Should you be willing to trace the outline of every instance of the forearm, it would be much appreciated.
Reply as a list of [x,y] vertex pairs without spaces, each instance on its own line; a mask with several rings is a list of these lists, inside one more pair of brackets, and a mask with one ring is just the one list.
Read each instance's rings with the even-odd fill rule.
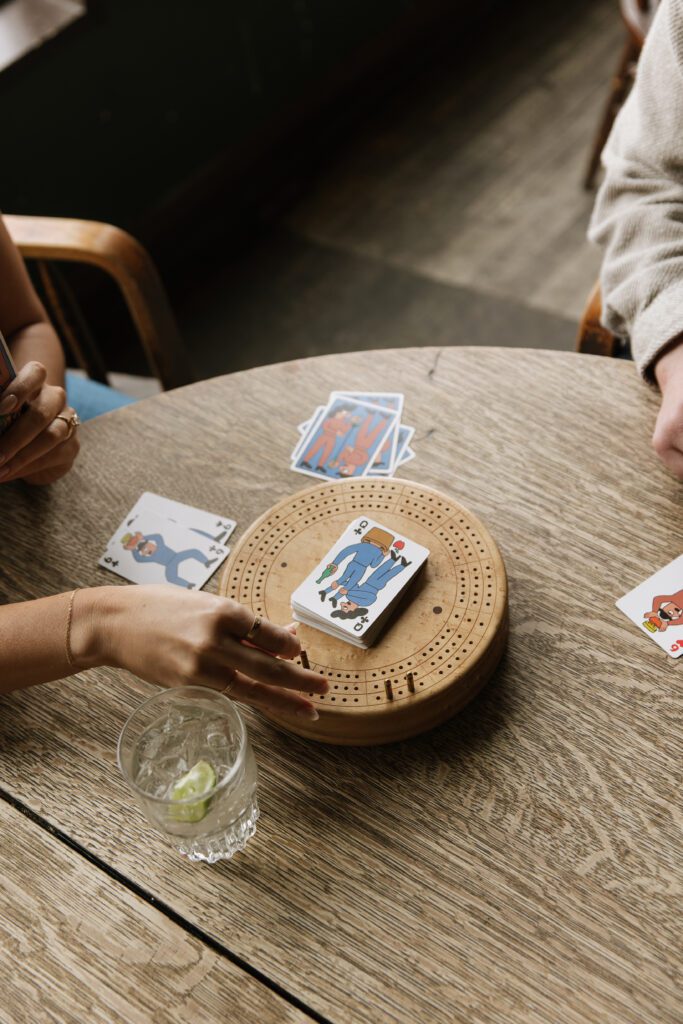
[[683,106],[683,4],[665,1],[660,8],[643,50],[634,87],[621,111],[603,153],[605,179],[597,199],[589,233],[592,240],[604,247],[604,258],[601,273],[603,323],[618,336],[630,338],[634,359],[641,373],[651,380],[653,365],[668,343],[683,330],[683,172],[680,124],[680,112]]
[[47,369],[47,384],[64,387],[65,373],[65,363],[63,351],[60,341],[52,325],[46,321],[38,321],[21,328],[6,339],[18,370],[33,360],[40,362]]
[[70,647],[74,664],[70,662],[67,653],[67,631],[71,593],[61,594],[50,597],[0,607],[0,692],[4,693],[68,676],[79,670],[102,663],[101,639],[100,634],[101,606],[106,600],[106,592],[113,588],[91,588],[77,591],[73,602],[70,635]]

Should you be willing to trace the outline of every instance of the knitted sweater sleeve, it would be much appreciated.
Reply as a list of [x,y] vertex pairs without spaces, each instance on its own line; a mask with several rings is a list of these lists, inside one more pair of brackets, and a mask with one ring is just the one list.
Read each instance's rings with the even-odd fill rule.
[[683,331],[683,0],[663,0],[646,40],[633,89],[619,115],[603,153],[606,174],[595,204],[589,232],[590,239],[605,248],[601,277],[603,324],[618,336],[630,338],[635,361],[642,375],[650,379],[653,364],[660,352]]

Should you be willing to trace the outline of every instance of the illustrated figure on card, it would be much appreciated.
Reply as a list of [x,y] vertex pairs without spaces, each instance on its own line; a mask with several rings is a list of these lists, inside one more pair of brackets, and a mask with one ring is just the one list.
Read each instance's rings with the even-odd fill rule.
[[340,407],[330,416],[321,423],[319,427],[320,433],[303,456],[302,465],[308,469],[322,468],[333,454],[339,439],[348,435],[350,429],[356,421],[352,416],[353,407],[349,405]]
[[387,421],[374,413],[369,413],[359,428],[353,443],[345,446],[338,458],[330,462],[330,468],[337,470],[340,476],[349,477],[356,475],[362,475],[363,470],[372,460],[380,438],[386,430]]
[[674,594],[657,596],[653,599],[651,611],[644,613],[645,622],[643,624],[651,633],[656,631],[663,632],[673,626],[683,626],[683,588]]
[[156,533],[145,536],[142,532],[138,531],[133,534],[127,532],[120,540],[125,550],[129,551],[137,563],[153,562],[162,565],[167,582],[184,587],[188,589],[193,589],[195,585],[183,579],[179,574],[179,569],[183,562],[190,560],[200,562],[203,567],[208,568],[219,559],[207,559],[205,554],[199,549],[188,549],[176,552],[166,545],[161,534]]
[[332,582],[324,589],[319,591],[322,602],[326,600],[327,595],[337,590],[343,596],[362,579],[367,569],[378,567],[395,541],[393,535],[378,527],[371,527],[358,543],[347,546],[337,553],[316,582],[320,584],[325,578],[334,574],[348,558],[352,558],[340,577]]
[[[393,578],[400,574],[410,564],[404,556],[396,555],[391,551],[391,557],[387,559],[369,576],[367,580],[347,590],[344,598],[336,610],[331,613],[332,618],[350,619],[366,615],[369,609],[377,600],[379,594]],[[337,600],[332,598],[332,603],[336,606]]]

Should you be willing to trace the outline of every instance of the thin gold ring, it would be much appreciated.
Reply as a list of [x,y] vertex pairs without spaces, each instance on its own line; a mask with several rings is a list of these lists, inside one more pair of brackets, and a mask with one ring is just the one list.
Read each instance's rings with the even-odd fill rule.
[[77,426],[79,426],[81,421],[77,413],[75,411],[68,416],[61,414],[58,415],[54,418],[61,420],[66,423],[68,432],[65,440],[70,439],[74,432]]
[[253,640],[256,634],[261,627],[262,621],[260,616],[256,615],[253,623],[251,627],[243,639],[249,641]]

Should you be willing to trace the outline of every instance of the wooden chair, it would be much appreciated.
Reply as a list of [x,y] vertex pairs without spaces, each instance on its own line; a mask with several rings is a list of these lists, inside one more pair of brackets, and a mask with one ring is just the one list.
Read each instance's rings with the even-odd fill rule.
[[67,291],[59,281],[54,263],[61,261],[83,263],[98,267],[113,278],[120,289],[136,330],[152,374],[157,377],[165,390],[191,383],[195,379],[160,277],[149,254],[131,235],[114,226],[98,222],[59,218],[5,215],[4,220],[10,235],[25,259],[35,261],[49,310],[56,327],[73,352],[79,364],[92,378],[106,383],[107,372],[96,346],[79,320],[77,304],[69,300]]
[[621,341],[600,323],[602,306],[600,286],[598,281],[590,293],[587,303],[580,321],[577,338],[577,351],[582,353],[606,356],[617,356],[621,348]]
[[594,139],[583,184],[585,189],[589,190],[593,188],[600,163],[601,154],[609,135],[615,119],[629,92],[635,75],[635,71],[643,44],[660,0],[620,0],[620,12],[626,28],[626,40],[612,81],[608,100]]

